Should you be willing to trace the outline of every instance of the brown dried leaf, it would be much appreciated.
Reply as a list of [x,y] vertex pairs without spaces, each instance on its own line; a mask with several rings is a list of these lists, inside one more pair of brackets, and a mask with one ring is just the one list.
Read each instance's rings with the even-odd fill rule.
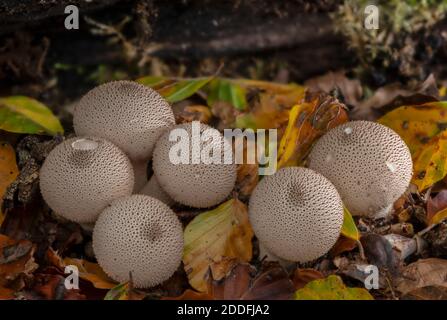
[[428,201],[427,202],[427,221],[431,221],[436,214],[441,211],[447,208],[447,190],[441,190],[437,195],[433,197],[429,197]]
[[299,268],[295,270],[293,277],[293,282],[296,290],[302,288],[308,283],[314,280],[321,279],[325,277],[320,271],[313,269],[308,268],[306,269],[301,269]]
[[36,247],[28,240],[15,240],[0,234],[0,286],[4,286],[9,282],[14,280],[21,275],[29,276],[38,266],[34,261],[33,255]]
[[401,300],[447,300],[447,287],[439,286],[427,286],[425,287],[419,288],[412,291],[406,294],[401,297]]
[[65,258],[63,262],[65,266],[69,265],[73,265],[77,267],[79,271],[79,276],[83,279],[88,281],[92,283],[95,288],[102,289],[111,289],[117,286],[117,283],[107,276],[107,275],[97,263],[94,263],[81,259]]
[[429,258],[427,259],[421,259],[405,267],[402,273],[401,279],[397,283],[397,290],[404,294],[408,293],[416,289],[431,286],[438,286],[447,287],[447,259]]
[[344,71],[340,71],[334,72],[331,71],[324,75],[316,77],[306,81],[305,86],[309,88],[310,91],[322,91],[326,93],[331,94],[334,89],[339,90],[343,97],[345,102],[350,105],[356,105],[364,93],[360,81],[357,79],[351,79],[347,78]]
[[342,253],[354,250],[357,246],[357,242],[354,240],[341,235],[335,244],[332,248],[329,253],[331,257],[334,257],[339,255]]
[[183,108],[180,113],[176,115],[176,122],[179,123],[183,123],[195,121],[199,121],[203,123],[208,124],[212,118],[212,114],[210,108],[206,106],[200,105],[190,105]]
[[3,198],[7,188],[16,178],[19,172],[16,161],[15,152],[12,146],[6,143],[0,143],[0,225],[2,224],[3,218],[2,208]]

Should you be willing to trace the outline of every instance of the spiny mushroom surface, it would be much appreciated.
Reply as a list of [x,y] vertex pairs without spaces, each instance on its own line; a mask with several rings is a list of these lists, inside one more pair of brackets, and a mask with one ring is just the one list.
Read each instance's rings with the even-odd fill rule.
[[131,194],[134,186],[134,173],[130,162],[126,155],[116,146],[109,141],[99,138],[86,137],[68,139],[57,146],[51,151],[45,160],[40,171],[40,189],[44,199],[51,209],[67,219],[81,223],[87,223],[94,222],[103,209],[115,199]]
[[255,234],[264,247],[271,253],[284,260],[303,262],[311,261],[327,253],[335,243],[340,233],[344,215],[341,199],[332,183],[323,176],[307,168],[295,167],[279,169],[274,175],[264,177],[256,187],[249,201],[249,218]]
[[183,251],[183,233],[182,226],[175,213],[166,205],[160,201],[151,197],[142,195],[133,195],[115,201],[101,213],[95,225],[93,233],[93,249],[99,264],[110,277],[119,282],[128,281],[130,271],[135,286],[141,288],[151,287],[159,284],[168,279],[177,269],[181,262]]
[[109,140],[119,147],[134,161],[150,159],[155,143],[162,133],[175,123],[173,112],[169,104],[155,91],[143,85],[130,81],[114,81],[96,87],[83,96],[75,108],[73,122],[75,131],[78,136],[98,136]]
[[[225,152],[231,152],[231,145],[217,130],[199,122],[193,122],[175,126],[173,129],[163,134],[157,143],[154,151],[153,160],[153,167],[156,178],[163,190],[167,192],[172,199],[179,203],[189,206],[199,208],[206,208],[220,203],[229,195],[233,188],[236,180],[237,172],[237,167],[233,162],[229,164],[223,163],[224,156]],[[185,144],[187,153],[185,157],[185,163],[173,163],[170,155],[176,154],[176,145],[178,146],[180,142],[176,141],[170,141],[170,133],[181,129],[185,134],[181,137],[187,139]],[[194,163],[193,157],[200,157],[200,155],[210,151],[210,155],[214,147],[220,151],[213,155],[221,162],[217,163],[206,163],[200,159]],[[195,139],[192,133],[194,125],[201,134],[206,135],[210,139]]]
[[413,166],[410,152],[404,141],[391,129],[378,123],[367,121],[352,121],[339,126],[326,133],[314,146],[309,156],[308,167],[322,174],[336,186],[346,206],[353,215],[366,216],[374,218],[380,218],[386,216],[391,210],[393,204],[408,188],[412,175]]
[[145,186],[137,193],[139,194],[146,195],[154,198],[159,200],[169,206],[172,206],[175,202],[161,187],[156,178],[154,174],[149,180]]

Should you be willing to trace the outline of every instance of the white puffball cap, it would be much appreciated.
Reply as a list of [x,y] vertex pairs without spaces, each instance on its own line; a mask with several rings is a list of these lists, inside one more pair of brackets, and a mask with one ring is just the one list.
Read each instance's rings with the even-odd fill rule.
[[170,278],[180,265],[183,252],[183,232],[181,223],[174,212],[166,205],[160,201],[151,197],[143,195],[133,195],[115,201],[101,213],[95,225],[93,233],[93,249],[99,264],[110,277],[120,283],[128,281],[131,272],[134,285],[139,288],[146,288],[155,286]]
[[49,154],[45,160],[40,171],[40,188],[42,196],[51,209],[67,219],[81,223],[89,223],[94,222],[103,209],[114,200],[121,197],[131,195],[134,183],[134,175],[132,166],[129,159],[120,149],[110,142],[100,138],[84,137],[68,139],[56,146]]
[[289,167],[278,170],[274,175],[264,177],[258,184],[252,193],[249,203],[249,218],[255,234],[264,247],[275,256],[285,260],[299,262],[307,262],[318,258],[327,253],[338,239],[342,226],[344,214],[341,198],[332,183],[323,176],[309,169],[300,167]]
[[96,87],[83,96],[75,108],[74,112],[73,123],[75,131],[78,136],[98,136],[109,140],[118,146],[133,160],[146,160],[151,158],[154,145],[162,133],[176,123],[172,109],[166,100],[161,97],[157,92],[146,86],[130,81],[113,81]]
[[413,169],[411,154],[407,146],[400,136],[391,129],[378,123],[367,121],[351,121],[336,127],[320,138],[311,151],[308,162],[309,167],[325,176],[336,186],[345,205],[353,215],[380,218],[388,214],[393,204],[407,189],[411,180]]
[[[153,156],[153,168],[157,181],[165,192],[174,200],[179,203],[196,208],[206,208],[220,203],[228,197],[234,187],[237,175],[237,167],[232,160],[228,165],[224,163],[225,152],[232,154],[231,144],[225,139],[219,131],[204,124],[195,122],[178,125],[162,135],[156,145]],[[206,162],[201,155],[212,153],[217,162]],[[204,137],[204,141],[199,139],[193,131]],[[194,157],[200,157],[194,164]]]

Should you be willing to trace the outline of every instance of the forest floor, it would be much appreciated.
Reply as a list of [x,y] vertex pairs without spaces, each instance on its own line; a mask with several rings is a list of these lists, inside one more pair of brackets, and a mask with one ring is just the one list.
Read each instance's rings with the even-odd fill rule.
[[[399,51],[400,60],[391,65],[365,65],[348,46],[347,40],[335,31],[327,12],[333,12],[341,1],[285,1],[283,5],[269,5],[270,1],[235,1],[230,5],[203,6],[200,1],[161,3],[153,1],[110,1],[110,7],[84,12],[80,30],[64,30],[64,16],[59,14],[34,21],[31,15],[18,15],[0,0],[0,13],[7,8],[8,24],[0,26],[0,197],[0,299],[297,299],[313,297],[328,299],[447,299],[447,152],[445,148],[447,121],[446,28],[444,19],[430,30],[432,45],[420,31],[410,45],[416,52],[438,52],[411,60],[412,70],[406,69],[408,46]],[[409,146],[414,164],[414,175],[409,190],[394,203],[393,214],[385,219],[373,220],[346,214],[340,238],[328,253],[315,261],[303,264],[280,264],[260,256],[259,247],[248,220],[248,199],[259,181],[258,165],[240,165],[232,198],[214,209],[200,210],[177,205],[173,207],[184,226],[204,235],[196,246],[184,253],[183,263],[169,280],[155,288],[135,289],[131,281],[120,285],[108,277],[96,262],[93,251],[91,230],[57,215],[44,203],[39,190],[39,170],[48,153],[65,138],[73,136],[72,119],[74,104],[89,90],[102,83],[123,79],[135,80],[156,90],[172,104],[177,124],[199,120],[221,130],[225,128],[276,128],[281,148],[278,153],[279,166],[304,166],[313,143],[332,127],[350,120],[374,120],[393,128]],[[63,288],[66,265],[76,265],[80,272],[80,286],[77,291]],[[378,266],[378,287],[367,291],[364,284],[371,280],[368,265]],[[45,120],[31,112],[23,116],[16,108],[45,110]],[[214,219],[205,213],[215,209]],[[35,13],[51,11],[37,7]],[[220,243],[204,247],[203,243]]]

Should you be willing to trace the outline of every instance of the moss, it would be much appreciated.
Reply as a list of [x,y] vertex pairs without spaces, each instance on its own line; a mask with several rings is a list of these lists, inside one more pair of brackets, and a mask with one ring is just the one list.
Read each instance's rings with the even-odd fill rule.
[[[356,71],[359,76],[368,78],[378,85],[395,80],[409,80],[414,79],[421,80],[428,75],[427,67],[436,57],[436,53],[440,49],[442,41],[441,34],[435,30],[436,24],[445,17],[447,9],[447,0],[409,0],[405,1],[397,0],[381,0],[377,1],[363,0],[347,0],[339,6],[337,11],[332,15],[337,31],[347,37],[350,48],[354,51],[360,64]],[[379,10],[379,30],[368,30],[363,26],[366,16],[364,12],[365,6],[375,4]]]

